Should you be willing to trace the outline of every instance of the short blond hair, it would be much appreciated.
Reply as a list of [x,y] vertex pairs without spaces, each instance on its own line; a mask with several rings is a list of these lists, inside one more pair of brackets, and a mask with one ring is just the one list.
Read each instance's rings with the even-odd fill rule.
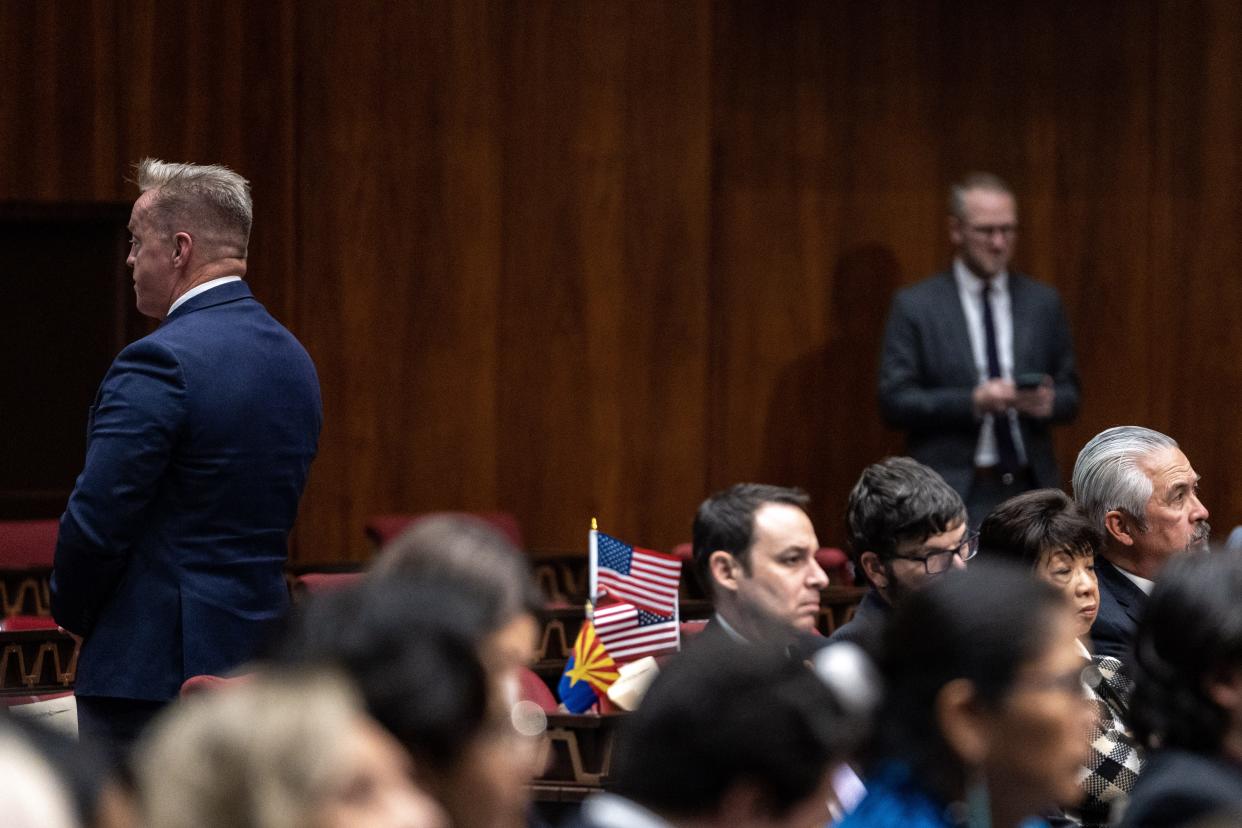
[[190,228],[206,231],[218,240],[238,247],[244,259],[253,220],[253,207],[248,181],[229,168],[219,164],[205,165],[167,162],[147,157],[135,166],[135,182],[141,192],[157,191],[148,209],[154,221],[165,229],[176,230],[188,228],[174,226],[183,222]]
[[980,190],[1003,193],[1015,198],[1012,188],[1003,179],[993,173],[981,171],[973,171],[967,173],[959,180],[950,186],[948,196],[949,214],[959,219],[965,219],[965,194],[971,191]]

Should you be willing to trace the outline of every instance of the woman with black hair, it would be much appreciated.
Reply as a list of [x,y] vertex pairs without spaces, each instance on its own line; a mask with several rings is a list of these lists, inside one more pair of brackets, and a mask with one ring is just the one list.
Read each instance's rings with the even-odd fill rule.
[[1075,801],[1078,795],[1078,772],[1086,753],[1085,733],[1093,715],[1081,688],[1083,666],[1076,649],[1074,618],[1056,591],[1012,566],[982,564],[950,575],[907,598],[898,608],[886,633],[881,665],[887,689],[879,714],[866,798],[841,825],[846,828],[945,828],[961,825],[1011,828],[1044,824],[1034,816],[1051,805]]
[[1102,535],[1078,504],[1059,489],[1039,489],[1010,498],[991,512],[980,525],[980,551],[988,559],[1006,559],[1028,568],[1032,575],[1060,591],[1073,610],[1083,665],[1093,664],[1099,674],[1087,687],[1097,713],[1088,740],[1091,747],[1087,762],[1081,770],[1082,799],[1061,815],[1071,823],[1091,828],[1111,824],[1113,806],[1130,794],[1142,769],[1144,754],[1128,725],[1131,682],[1118,659],[1090,653],[1090,633],[1101,603],[1094,561],[1103,543]]
[[1136,735],[1152,749],[1148,764],[1134,791],[1124,816],[1123,826],[1172,826],[1196,824],[1205,819],[1242,812],[1242,602],[1242,552],[1179,556],[1163,569],[1138,625],[1134,670],[1135,688],[1131,706],[1131,720]]

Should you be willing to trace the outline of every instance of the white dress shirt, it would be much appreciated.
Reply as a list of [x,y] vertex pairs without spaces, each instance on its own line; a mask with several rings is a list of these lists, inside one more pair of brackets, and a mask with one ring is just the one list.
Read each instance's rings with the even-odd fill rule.
[[[979,383],[989,380],[983,310],[983,295],[984,281],[971,272],[958,257],[953,264],[953,272],[965,318]],[[991,279],[991,298],[1001,377],[1012,381],[1014,376],[1013,319],[1007,272],[1002,272]],[[975,466],[990,467],[997,465],[999,458],[992,422],[994,414],[986,413],[983,417],[975,454]],[[1027,465],[1015,409],[1007,411],[1020,465]]]
[[241,280],[241,276],[233,275],[210,280],[194,287],[189,290],[172,303],[166,315],[170,315],[180,306],[193,297],[219,286]]
[[1154,587],[1154,581],[1142,577],[1127,571],[1119,566],[1114,565],[1117,570],[1132,582],[1147,595],[1150,595]]

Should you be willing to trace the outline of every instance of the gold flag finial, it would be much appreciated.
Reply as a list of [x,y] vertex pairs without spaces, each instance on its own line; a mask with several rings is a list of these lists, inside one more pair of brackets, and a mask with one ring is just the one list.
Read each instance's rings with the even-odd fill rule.
[[598,531],[598,526],[596,517],[592,517],[591,522],[591,531]]

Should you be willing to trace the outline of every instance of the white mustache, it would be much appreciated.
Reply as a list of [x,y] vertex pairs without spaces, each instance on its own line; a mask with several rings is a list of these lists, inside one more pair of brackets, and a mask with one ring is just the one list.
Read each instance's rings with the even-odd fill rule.
[[1196,529],[1191,539],[1190,546],[1197,546],[1208,543],[1211,529],[1207,521],[1202,521],[1197,524]]

